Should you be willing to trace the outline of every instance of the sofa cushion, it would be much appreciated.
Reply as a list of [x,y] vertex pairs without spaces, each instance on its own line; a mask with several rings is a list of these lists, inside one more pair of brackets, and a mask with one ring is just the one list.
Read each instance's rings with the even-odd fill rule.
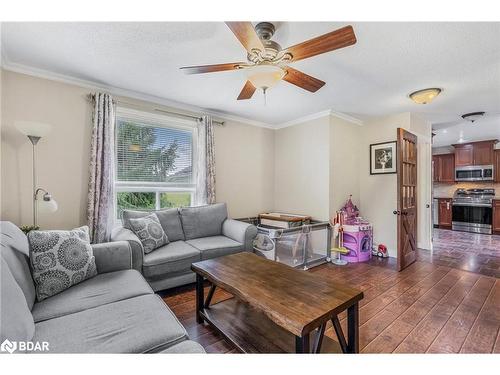
[[213,236],[207,237],[199,238],[187,241],[187,243],[201,251],[201,259],[204,260],[240,252],[244,250],[244,245],[241,243],[224,236]]
[[34,321],[23,292],[15,280],[5,260],[0,257],[0,275],[1,279],[0,310],[0,343],[7,339],[11,341],[29,341],[32,339],[35,329]]
[[189,271],[192,263],[200,260],[200,251],[183,241],[175,241],[177,242],[172,242],[148,254],[144,254],[143,267],[143,274],[148,278],[161,276],[172,273],[176,273],[185,271]]
[[34,341],[49,341],[51,353],[134,353],[159,352],[186,339],[187,334],[184,328],[159,296],[155,295],[145,295],[108,304],[76,313],[40,322],[35,325]]
[[179,210],[186,240],[189,240],[202,237],[214,236],[222,234],[222,225],[227,217],[227,208],[225,203],[204,206],[180,208]]
[[96,275],[97,271],[92,249],[90,244],[81,229],[67,231],[58,231],[54,230],[46,231],[32,231],[28,233],[28,239],[30,246],[30,261],[32,266],[33,278],[35,282],[37,299],[40,301],[61,292],[66,289]]
[[78,312],[106,304],[134,297],[153,293],[152,289],[139,272],[135,270],[124,270],[100,274],[92,278],[70,288],[56,295],[35,304],[32,312],[35,322],[38,322]]
[[152,212],[156,213],[161,225],[167,236],[171,242],[185,239],[180,217],[179,212],[177,208],[170,208],[172,209],[167,209],[151,211],[145,211],[125,210],[123,211],[122,222],[124,228],[131,230],[131,228],[129,220],[132,218],[138,218],[146,216]]
[[148,215],[141,218],[129,219],[132,230],[140,240],[143,246],[144,253],[149,253],[154,250],[170,242],[162,227],[160,223],[158,218],[154,212]]
[[29,247],[26,235],[16,226],[10,222],[2,221],[0,224],[1,235],[0,236],[0,249],[2,258],[5,260],[13,277],[23,292],[28,306],[31,311],[35,300],[35,288],[31,273],[29,266]]
[[166,349],[161,352],[163,354],[202,354],[206,353],[203,347],[198,343],[194,341],[188,340],[181,342]]

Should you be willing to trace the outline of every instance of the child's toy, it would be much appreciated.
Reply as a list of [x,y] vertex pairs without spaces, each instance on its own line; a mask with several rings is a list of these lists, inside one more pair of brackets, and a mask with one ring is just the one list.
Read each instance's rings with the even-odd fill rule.
[[372,252],[373,255],[376,256],[384,258],[386,258],[389,256],[388,253],[387,248],[385,245],[381,244],[379,244],[377,249],[374,249]]
[[350,251],[343,246],[343,216],[339,210],[332,222],[333,228],[333,235],[334,239],[339,239],[337,240],[338,246],[334,247],[330,250],[337,253],[337,258],[332,258],[331,263],[338,265],[346,265],[348,262],[342,259],[341,258],[341,254],[346,254]]
[[341,255],[341,259],[350,262],[361,262],[369,260],[372,254],[373,238],[373,232],[371,224],[360,216],[358,208],[352,202],[352,196],[348,196],[350,197],[341,211],[341,216],[345,222],[342,226],[342,247],[350,251],[347,253]]

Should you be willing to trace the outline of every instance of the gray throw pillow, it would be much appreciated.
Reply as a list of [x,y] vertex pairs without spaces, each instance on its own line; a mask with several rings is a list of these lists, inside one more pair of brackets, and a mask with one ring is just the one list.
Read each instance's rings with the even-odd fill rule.
[[32,272],[35,283],[37,299],[41,301],[47,298],[63,291],[70,287],[96,275],[97,271],[95,260],[89,238],[88,229],[86,226],[69,231],[32,231],[28,233],[28,239],[30,246],[30,260],[32,268]]
[[169,243],[168,238],[163,229],[156,214],[153,213],[146,216],[140,218],[130,219],[129,220],[130,225],[133,232],[135,233],[142,243],[145,253],[149,253],[157,248]]

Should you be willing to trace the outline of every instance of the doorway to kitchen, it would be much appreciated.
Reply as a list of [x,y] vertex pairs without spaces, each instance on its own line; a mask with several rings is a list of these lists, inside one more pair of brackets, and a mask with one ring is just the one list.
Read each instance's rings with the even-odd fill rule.
[[435,129],[432,164],[433,174],[433,201],[432,206],[433,228],[432,251],[428,252],[419,249],[418,258],[438,264],[500,278],[500,145],[496,138],[486,139],[479,133],[480,140],[465,141],[460,133],[452,135],[453,129],[446,129],[446,134]]

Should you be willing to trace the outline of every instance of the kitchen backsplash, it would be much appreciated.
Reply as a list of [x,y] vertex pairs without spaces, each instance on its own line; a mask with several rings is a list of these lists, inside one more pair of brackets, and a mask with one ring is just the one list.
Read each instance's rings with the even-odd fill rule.
[[495,190],[496,196],[500,196],[500,183],[480,182],[481,183],[467,182],[463,182],[459,183],[452,184],[436,183],[433,184],[433,197],[440,198],[449,198],[453,197],[455,190],[459,188],[467,189],[476,188],[494,188]]

